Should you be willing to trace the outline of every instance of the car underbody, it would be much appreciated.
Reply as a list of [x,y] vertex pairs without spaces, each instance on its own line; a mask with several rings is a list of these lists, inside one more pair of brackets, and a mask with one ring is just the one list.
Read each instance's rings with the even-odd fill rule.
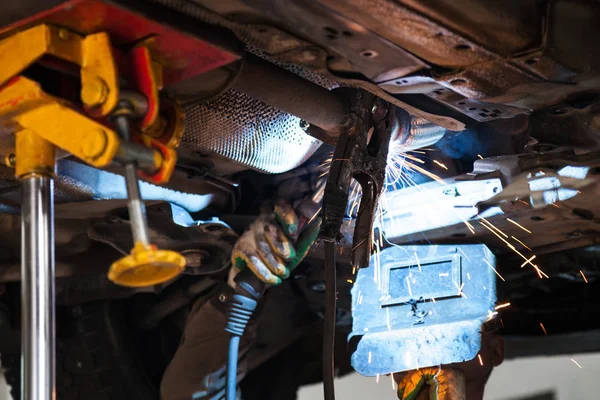
[[[107,30],[116,48],[128,49],[153,35],[135,32],[143,26],[125,22],[129,12],[213,46],[202,62],[222,60],[198,74],[166,81],[161,93],[172,103],[183,126],[173,176],[164,184],[141,183],[152,244],[183,254],[187,264],[180,278],[157,285],[133,288],[114,285],[106,276],[109,266],[133,248],[126,190],[119,167],[95,168],[65,152],[58,157],[55,176],[55,229],[58,378],[58,399],[83,398],[88,382],[104,389],[104,398],[157,398],[161,374],[177,346],[192,304],[212,294],[228,274],[231,250],[239,234],[279,196],[298,200],[320,187],[347,111],[346,91],[374,96],[406,113],[393,157],[388,158],[388,184],[375,223],[386,238],[378,246],[484,243],[497,258],[498,302],[511,304],[501,313],[509,357],[600,351],[597,314],[600,240],[600,169],[600,56],[595,52],[600,4],[590,0],[444,0],[433,2],[410,0],[229,0],[65,1],[59,0],[26,0],[3,5],[0,26],[3,38],[38,23],[58,24],[83,35]],[[10,382],[17,386],[20,330],[21,186],[12,167],[0,166],[0,351]],[[323,243],[311,252],[289,282],[276,289],[267,308],[299,303],[308,327],[321,322],[324,292]],[[310,336],[291,322],[264,326],[262,362],[287,356],[319,360],[320,347],[310,348]],[[344,222],[338,259],[338,329],[347,331],[351,323],[352,237],[356,214],[350,205]],[[166,66],[173,54],[190,64],[198,61],[183,44],[169,43],[162,49]],[[291,331],[312,350],[298,355],[279,339]],[[48,77],[52,69],[45,66],[26,69],[27,78]],[[11,136],[2,126],[0,153],[9,157]],[[115,388],[123,378],[135,383],[136,393],[120,393]],[[288,301],[283,293],[291,287],[296,297]],[[299,384],[319,379],[307,375]]]

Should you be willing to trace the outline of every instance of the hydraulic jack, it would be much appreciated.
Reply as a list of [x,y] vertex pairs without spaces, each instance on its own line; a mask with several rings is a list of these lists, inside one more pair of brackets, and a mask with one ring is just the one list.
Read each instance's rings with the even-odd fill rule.
[[[161,66],[152,59],[148,48],[142,43],[123,53],[113,48],[106,32],[84,36],[59,27],[43,24],[16,33],[0,41],[0,124],[3,132],[14,135],[14,143],[2,147],[8,165],[15,167],[22,191],[22,252],[22,395],[24,400],[49,400],[55,398],[54,371],[55,322],[54,309],[54,256],[53,177],[57,150],[71,155],[95,167],[102,168],[114,163],[123,166],[128,193],[130,219],[135,243],[132,253],[110,266],[109,277],[115,283],[127,286],[148,286],[166,282],[179,274],[185,266],[185,258],[176,252],[156,249],[148,239],[144,206],[139,193],[138,173],[152,183],[160,184],[168,181],[175,166],[176,154],[173,147],[177,145],[182,131],[156,132],[166,126],[181,126],[160,121],[158,91],[162,77]],[[57,72],[64,84],[55,87]],[[38,75],[30,72],[35,63]],[[54,88],[50,94],[41,88]],[[49,73],[38,74],[41,68]]]

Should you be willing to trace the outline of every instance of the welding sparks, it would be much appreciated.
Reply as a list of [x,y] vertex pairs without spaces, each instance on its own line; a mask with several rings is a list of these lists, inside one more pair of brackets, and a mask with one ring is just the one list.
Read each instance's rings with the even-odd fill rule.
[[508,307],[512,304],[509,302],[502,304],[495,307],[495,310],[497,310]]
[[465,257],[470,263],[471,260],[470,259],[464,251],[459,247],[458,249]]
[[478,359],[481,366],[485,365],[483,363],[483,362],[482,358],[480,354],[478,354]]
[[506,281],[505,280],[492,265],[492,264],[485,259],[482,260],[496,273],[496,274],[502,281]]
[[392,387],[393,390],[396,391],[396,388],[394,378],[392,373],[390,376],[391,377]]
[[507,218],[507,222],[508,221],[528,233],[531,234],[532,232],[515,221],[509,218]]
[[405,279],[406,281],[409,294],[412,298],[412,295],[413,297],[412,290],[409,277],[407,276]]
[[481,216],[481,220],[487,224],[488,226],[496,231],[506,238],[508,238],[508,235],[506,234],[494,225],[491,223],[486,219],[482,217]]
[[370,351],[368,354],[368,364],[370,364],[372,360],[372,354]]
[[477,155],[479,159],[483,159],[483,157],[479,154],[477,154]]
[[380,375],[378,372],[376,375],[376,383],[379,383],[379,379]]
[[540,322],[540,326],[543,331],[546,336],[547,334],[547,332],[545,327],[542,322]]
[[511,236],[511,238],[519,243],[525,248],[530,251],[531,251],[533,250],[529,247],[527,245],[517,238],[513,236]]
[[481,225],[487,229],[500,239],[514,252],[518,255],[524,260],[526,260],[526,264],[530,264],[536,271],[538,275],[540,278],[544,277],[549,278],[548,275],[543,272],[538,266],[534,264],[525,256],[520,252],[511,244],[487,225],[479,221]]
[[467,299],[467,296],[464,294],[463,289],[465,284],[464,283],[461,283],[460,288],[456,282],[453,282],[455,286],[458,290],[458,291],[457,295],[460,296],[465,297],[463,298]]
[[579,271],[581,275],[585,282],[585,283],[589,283],[585,275],[581,269],[580,271]]
[[495,311],[488,310],[488,315],[486,321],[487,322],[493,319],[498,313],[499,312]]
[[522,263],[520,267],[522,268],[536,258],[536,255],[533,255],[532,257],[528,259],[523,263]]
[[467,279],[470,280],[471,280],[471,278],[470,273],[467,273]]
[[442,168],[446,170],[448,170],[448,168],[442,163],[436,160],[433,160],[433,162]]
[[570,360],[574,363],[581,369],[583,368],[577,361],[572,358]]
[[414,254],[418,267],[418,268],[420,272],[422,271],[420,261],[416,252],[414,252]]
[[422,174],[444,185],[446,184],[446,182],[436,174],[432,173],[417,165],[407,161],[405,161],[405,165],[407,170],[413,170]]

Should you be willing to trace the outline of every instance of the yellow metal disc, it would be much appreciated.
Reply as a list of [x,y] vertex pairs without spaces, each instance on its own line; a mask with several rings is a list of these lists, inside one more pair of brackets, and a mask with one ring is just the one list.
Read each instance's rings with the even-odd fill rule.
[[146,246],[140,243],[136,243],[130,255],[124,257],[116,261],[111,265],[108,276],[109,279],[116,284],[129,287],[143,287],[157,285],[168,281],[176,277],[184,270],[186,263],[185,257],[177,252],[166,250],[159,250],[154,246]]

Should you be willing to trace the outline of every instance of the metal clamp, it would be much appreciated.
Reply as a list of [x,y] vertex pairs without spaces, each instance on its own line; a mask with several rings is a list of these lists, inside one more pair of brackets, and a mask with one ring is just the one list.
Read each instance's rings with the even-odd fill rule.
[[[130,143],[131,133],[127,126],[125,138],[120,138],[107,121],[100,122],[115,111],[122,96],[143,107],[134,108],[140,116],[139,130],[149,129],[156,123],[158,112],[158,89],[161,84],[161,71],[150,58],[149,50],[144,47],[136,47],[119,60],[130,63],[130,68],[120,68],[130,74],[125,79],[138,94],[130,96],[120,91],[116,55],[106,32],[82,36],[59,27],[43,24],[13,34],[0,40],[0,62],[3,66],[0,72],[0,124],[16,137],[14,147],[1,149],[9,166],[14,166],[22,188],[22,253],[21,257],[22,281],[22,340],[23,356],[22,391],[24,400],[50,400],[55,397],[54,348],[55,344],[54,279],[53,179],[56,147],[95,167],[105,167],[117,159],[125,161],[130,201],[130,210],[136,243],[130,256],[116,264],[120,282],[129,286],[144,286],[163,282],[177,275],[185,265],[185,258],[176,252],[158,250],[148,242],[143,204],[139,196],[136,168],[140,164],[154,184],[168,181],[174,168],[176,156],[174,150],[149,139],[139,144]],[[64,93],[46,94],[39,83],[20,75],[31,65],[48,63],[47,55],[51,56],[51,69],[69,74],[73,65],[78,66],[81,88],[78,98],[63,98]]]
[[[334,241],[338,237],[347,206],[351,179],[356,179],[362,188],[361,204],[357,215],[353,241],[352,254],[353,265],[357,268],[369,267],[369,260],[372,247],[372,232],[378,200],[384,186],[385,174],[390,140],[398,129],[397,115],[393,106],[363,92],[357,92],[353,97],[352,111],[347,117],[342,127],[342,131],[335,150],[323,202],[323,218],[321,238],[327,241]],[[371,126],[373,130],[369,137]]]

